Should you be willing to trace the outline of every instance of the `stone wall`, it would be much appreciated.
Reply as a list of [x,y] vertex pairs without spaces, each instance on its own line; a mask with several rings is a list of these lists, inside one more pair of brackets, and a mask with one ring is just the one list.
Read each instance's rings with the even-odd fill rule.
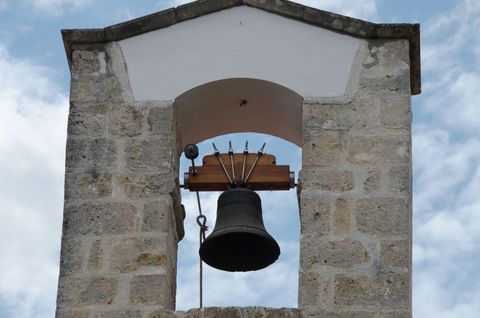
[[160,101],[135,102],[131,92],[121,52],[115,42],[104,45],[74,46],[71,67],[72,75],[66,163],[65,198],[60,277],[57,304],[57,318],[148,318],[171,317],[186,318],[207,317],[234,318],[238,317],[407,318],[411,316],[411,132],[409,48],[407,40],[383,41],[368,41],[359,54],[351,82],[351,94],[340,98],[306,98],[303,107],[304,130],[303,163],[298,191],[301,217],[299,309],[238,308],[208,308],[202,311],[175,312],[176,258],[177,243],[183,234],[183,214],[178,193],[178,143],[176,134],[174,102]]
[[303,317],[374,318],[386,317],[405,318],[410,317],[411,302],[411,123],[408,42],[399,40],[395,41],[371,41],[362,59],[358,88],[351,98],[347,98],[342,101],[306,100],[303,108],[304,130],[303,163],[299,193],[301,217],[301,237],[299,305]]

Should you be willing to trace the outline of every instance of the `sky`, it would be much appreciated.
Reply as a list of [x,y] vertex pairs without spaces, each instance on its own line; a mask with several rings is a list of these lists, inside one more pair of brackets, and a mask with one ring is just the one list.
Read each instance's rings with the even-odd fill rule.
[[[413,97],[414,232],[413,265],[413,317],[459,318],[480,318],[480,150],[480,0],[297,0],[306,5],[379,23],[421,23],[422,94]],[[0,167],[0,317],[41,318],[54,316],[61,230],[66,130],[68,110],[69,72],[60,33],[61,28],[86,28],[103,27],[180,4],[187,1],[65,0],[0,0]],[[294,191],[262,194],[265,223],[282,248],[281,259],[267,270],[249,274],[232,274],[206,269],[205,305],[259,305],[296,307],[298,277],[298,212]],[[196,253],[198,230],[194,222],[196,211],[194,198],[185,193],[183,199],[187,207],[187,236],[180,245],[179,258],[177,304],[179,310],[198,306],[198,266]],[[276,154],[278,164],[290,164],[297,172],[300,166],[300,150],[294,146],[271,136],[235,135],[216,139],[217,146],[226,151],[228,140],[232,140],[236,149],[241,150],[245,139],[251,140],[251,149],[256,150],[263,141],[267,141],[267,151]],[[217,193],[202,194],[203,209],[213,222]],[[209,141],[200,145],[202,155],[211,153]]]

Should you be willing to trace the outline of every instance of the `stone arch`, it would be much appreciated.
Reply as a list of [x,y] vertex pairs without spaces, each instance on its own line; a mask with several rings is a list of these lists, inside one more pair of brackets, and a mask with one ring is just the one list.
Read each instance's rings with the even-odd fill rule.
[[178,96],[175,101],[175,111],[178,137],[183,148],[186,144],[198,142],[215,136],[237,132],[251,132],[264,133],[279,137],[291,142],[301,147],[303,135],[302,112],[303,97],[286,87],[269,81],[250,78],[233,78],[209,82],[191,89]]

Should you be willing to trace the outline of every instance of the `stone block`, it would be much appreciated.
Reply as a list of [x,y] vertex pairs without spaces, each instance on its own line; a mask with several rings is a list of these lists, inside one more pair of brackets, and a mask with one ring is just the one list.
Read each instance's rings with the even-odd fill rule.
[[135,270],[151,267],[165,267],[167,264],[167,255],[170,253],[174,253],[177,251],[169,251],[167,247],[168,243],[167,240],[170,239],[167,235],[162,235],[162,237],[152,237],[122,238],[114,239],[110,240],[109,255],[110,272],[117,273],[123,273],[137,271]]
[[96,169],[92,169],[86,173],[66,173],[65,178],[65,200],[90,199],[95,199],[107,197],[112,194],[112,176],[110,173],[100,172]]
[[67,138],[66,161],[66,170],[67,172],[75,170],[84,172],[91,171],[98,171],[112,168],[115,164],[117,156],[117,149],[113,140],[101,138],[91,139],[83,139],[71,138]]
[[82,309],[57,309],[56,313],[55,318],[88,318],[89,314],[89,313],[88,309],[84,308],[80,308]]
[[70,106],[70,111],[68,119],[68,134],[71,135],[86,137],[101,137],[105,135],[106,127],[106,114],[107,110],[105,104],[101,103],[100,104],[94,103],[79,103],[73,102]]
[[370,311],[371,312],[361,311],[339,311],[317,310],[313,310],[311,309],[309,310],[302,311],[302,318],[376,318],[375,313]]
[[143,216],[141,228],[143,232],[147,232],[168,233],[172,226],[173,218],[171,214],[173,213],[172,202],[172,198],[168,195],[167,195],[157,197],[158,200],[146,203],[143,209]]
[[367,193],[371,194],[369,193],[375,192],[379,190],[381,185],[381,174],[380,170],[374,168],[370,168],[367,172],[367,176],[364,182],[363,183],[363,190]]
[[303,167],[322,167],[338,165],[343,149],[341,133],[333,131],[324,131],[320,133],[310,134],[305,134],[304,139],[302,157],[302,161]]
[[132,171],[155,171],[171,169],[172,167],[174,142],[171,138],[152,138],[148,139],[132,139],[127,142],[125,149],[125,159],[127,168]]
[[330,275],[313,272],[306,272],[300,271],[299,278],[299,300],[298,298],[299,308],[304,309],[314,307],[318,308],[320,307],[324,308],[330,305],[330,299],[333,298],[329,291],[331,289],[332,281],[334,281],[330,279]]
[[147,132],[152,135],[160,135],[171,136],[174,131],[174,123],[175,121],[173,111],[173,105],[152,105],[148,108],[147,115]]
[[350,267],[370,261],[370,257],[361,242],[351,240],[333,241],[323,241],[313,238],[307,238],[301,240],[301,268],[304,270],[308,269],[317,265],[321,266],[324,265],[335,267]]
[[303,111],[304,129],[305,131],[313,134],[330,130],[349,130],[353,128],[363,128],[367,126],[368,115],[364,104],[357,101],[353,101],[345,104],[311,104],[305,103],[303,106]]
[[142,318],[142,314],[139,310],[117,309],[118,310],[106,311],[100,311],[95,314],[94,318]]
[[199,309],[194,309],[190,310],[186,313],[185,318],[236,318],[252,317],[259,318],[300,318],[300,314],[298,309],[286,308],[276,308],[254,307],[210,307],[208,308],[204,308],[202,313]]
[[405,163],[410,162],[411,147],[409,134],[402,132],[397,133],[360,135],[352,135],[347,142],[347,160],[352,163],[359,164],[392,163]]
[[156,310],[146,315],[146,318],[184,318],[183,312],[175,312],[171,310],[163,309],[159,309],[161,310]]
[[79,205],[66,207],[64,213],[63,228],[65,236],[76,235],[91,235],[114,234],[122,234],[134,232],[135,221],[137,217],[137,210],[132,204],[116,202],[114,203],[86,203]]
[[81,50],[77,49],[72,52],[72,57],[71,68],[74,75],[85,74],[85,75],[92,74],[99,74],[102,70],[102,65],[106,65],[105,58],[105,52],[97,50]]
[[60,277],[58,291],[57,304],[59,308],[92,305],[104,305],[112,303],[116,293],[117,287],[117,278],[101,277],[88,277],[84,278],[64,277]]
[[387,175],[387,181],[388,189],[394,193],[399,194],[408,194],[411,190],[411,176],[410,167],[405,165],[406,166],[397,166],[391,168]]
[[93,102],[97,103],[118,102],[123,102],[123,90],[116,76],[101,75],[94,77],[82,76],[76,77],[72,77],[70,88],[70,102]]
[[356,201],[355,216],[358,230],[363,233],[372,235],[385,236],[400,236],[407,237],[409,232],[410,225],[409,208],[408,204],[404,199],[390,198],[370,198],[366,199],[361,199]]
[[340,198],[335,201],[335,208],[334,231],[335,235],[347,235],[351,233],[352,226],[351,225],[351,216],[349,203],[348,199]]
[[391,267],[397,267],[407,269],[411,268],[410,255],[410,245],[408,240],[380,240],[380,246],[381,260],[384,266]]
[[379,312],[375,314],[374,318],[410,318],[412,317],[409,312],[405,311],[393,311],[389,312]]
[[142,127],[144,116],[142,112],[131,105],[126,104],[122,103],[116,103],[111,106],[110,115],[109,131],[112,135],[119,136],[130,136],[128,137],[139,135],[142,133]]
[[83,248],[83,242],[81,239],[67,238],[63,238],[62,241],[61,251],[60,258],[60,275],[65,276],[81,273],[82,265],[85,255]]
[[130,284],[130,294],[129,298],[131,304],[136,305],[164,305],[169,302],[168,297],[168,292],[169,288],[166,283],[166,279],[164,275],[158,275],[143,275],[137,276],[133,278]]
[[115,178],[116,185],[118,185],[128,198],[136,199],[141,198],[156,198],[163,195],[171,193],[176,188],[175,177],[172,172],[160,174],[153,174],[141,175],[136,177],[130,176],[119,176]]
[[397,128],[410,129],[412,121],[410,98],[410,94],[387,94],[381,98],[381,104],[380,119],[383,126],[389,128]]
[[329,201],[321,197],[314,197],[308,196],[302,193],[300,197],[300,216],[301,232],[302,236],[320,236],[318,237],[329,235],[333,232],[332,227],[332,213]]
[[318,190],[330,192],[344,192],[352,190],[354,187],[354,177],[352,172],[350,171],[334,169],[321,169],[303,168],[300,174],[300,183],[303,189],[314,190]]
[[408,292],[410,291],[408,274],[390,273],[380,273],[373,277],[362,276],[360,277],[350,277],[346,275],[335,275],[335,290],[334,303],[337,308],[359,307],[367,309],[372,308],[387,309],[391,310],[398,309],[403,309],[408,306],[410,297]]
[[103,260],[103,256],[102,241],[100,240],[94,240],[92,244],[90,250],[87,267],[89,271],[98,271],[101,269]]

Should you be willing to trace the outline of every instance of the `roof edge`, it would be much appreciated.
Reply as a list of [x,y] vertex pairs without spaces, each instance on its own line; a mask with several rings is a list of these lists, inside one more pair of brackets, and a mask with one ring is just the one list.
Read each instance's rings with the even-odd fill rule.
[[344,34],[365,39],[405,39],[409,41],[411,82],[411,95],[421,94],[420,40],[420,24],[378,24],[313,8],[286,0],[199,0],[190,3],[103,28],[97,29],[65,29],[61,30],[63,40],[70,68],[73,46],[77,44],[86,44],[103,43],[122,40],[131,37],[171,26],[178,23],[212,13],[242,5],[249,6],[286,17]]

